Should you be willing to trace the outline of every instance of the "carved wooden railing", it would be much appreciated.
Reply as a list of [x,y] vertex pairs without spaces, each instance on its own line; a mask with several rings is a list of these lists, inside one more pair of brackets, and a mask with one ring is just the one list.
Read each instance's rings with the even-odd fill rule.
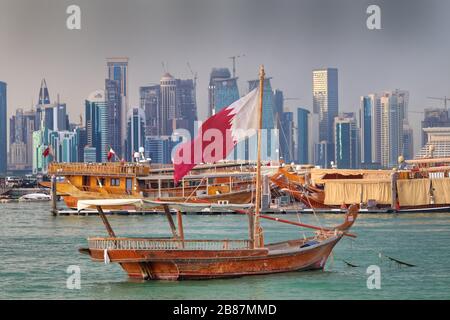
[[113,163],[97,163],[93,164],[83,163],[49,163],[48,173],[51,175],[57,175],[61,176],[68,175],[113,175],[136,176],[147,176],[149,173],[150,167],[146,165]]
[[178,250],[182,249],[187,250],[239,250],[251,248],[249,240],[189,240],[167,239],[144,239],[122,238],[88,238],[89,249],[107,250]]

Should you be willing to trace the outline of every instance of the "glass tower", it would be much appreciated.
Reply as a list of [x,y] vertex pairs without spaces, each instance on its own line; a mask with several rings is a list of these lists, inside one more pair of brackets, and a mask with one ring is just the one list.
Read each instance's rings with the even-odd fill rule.
[[108,104],[105,97],[105,92],[102,90],[97,90],[89,96],[85,103],[86,134],[87,138],[87,145],[96,148],[96,162],[107,162],[107,155],[110,147],[109,132],[109,128],[108,124],[109,120],[108,109]]
[[299,108],[297,110],[297,162],[300,164],[309,164],[309,121],[310,113],[307,109]]
[[239,99],[239,92],[237,82],[237,78],[232,78],[230,72],[228,68],[213,68],[213,69],[210,75],[210,81],[208,89],[209,103],[208,107],[209,117],[218,112],[224,108],[230,105],[234,102]]
[[0,81],[0,175],[6,175],[7,167],[7,84]]
[[333,154],[334,149],[332,145],[334,141],[333,121],[338,115],[338,70],[334,68],[328,68],[324,69],[313,70],[313,112],[319,115],[319,142],[323,144],[324,143],[329,145],[328,156],[329,160],[334,158]]

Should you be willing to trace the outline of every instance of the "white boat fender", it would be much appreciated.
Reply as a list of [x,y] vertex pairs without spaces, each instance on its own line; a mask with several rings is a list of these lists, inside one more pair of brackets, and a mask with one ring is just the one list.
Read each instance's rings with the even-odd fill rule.
[[105,264],[109,264],[110,262],[109,253],[108,255],[108,250],[106,249],[104,249],[104,262]]

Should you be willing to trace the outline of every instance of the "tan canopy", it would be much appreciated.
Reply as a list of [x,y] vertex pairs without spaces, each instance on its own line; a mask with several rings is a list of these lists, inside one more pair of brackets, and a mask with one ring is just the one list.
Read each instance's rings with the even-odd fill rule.
[[324,203],[327,205],[353,204],[362,202],[366,203],[370,200],[374,200],[379,204],[391,204],[392,198],[391,184],[390,180],[376,180],[354,179],[343,179],[339,180],[329,180],[325,181],[325,199]]
[[[322,184],[328,181],[332,180],[343,179],[338,177],[343,177],[351,179],[354,177],[353,180],[358,180],[355,178],[361,177],[365,180],[385,180],[389,179],[393,171],[389,170],[369,170],[337,169],[319,169],[315,168],[311,170],[311,179],[313,184]],[[326,178],[331,177],[333,178]]]
[[434,189],[433,193],[434,195],[434,199],[436,204],[450,204],[450,179],[448,178],[443,178],[441,179],[432,179],[432,185]]
[[411,206],[428,205],[430,202],[430,189],[431,183],[429,179],[406,179],[404,180],[398,180],[397,185],[398,197],[400,206]]

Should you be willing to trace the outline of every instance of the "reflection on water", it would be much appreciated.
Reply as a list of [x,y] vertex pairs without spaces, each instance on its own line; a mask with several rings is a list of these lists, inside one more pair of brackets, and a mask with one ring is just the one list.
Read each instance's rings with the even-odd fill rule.
[[[0,298],[57,299],[294,299],[444,299],[450,298],[450,222],[450,214],[363,215],[359,217],[352,231],[358,235],[357,239],[345,238],[338,244],[328,262],[325,271],[295,272],[274,275],[245,277],[233,279],[165,282],[129,280],[118,265],[91,262],[88,256],[79,254],[77,249],[86,245],[86,237],[106,234],[100,219],[96,217],[54,217],[49,214],[49,203],[11,203],[1,204],[0,217],[0,257],[3,265],[0,271]],[[219,238],[241,239],[247,237],[247,217],[238,215],[214,216],[189,215],[184,217],[185,237],[194,239]],[[111,216],[110,221],[117,234],[121,236],[168,236],[171,232],[163,215],[147,216]],[[279,241],[303,236],[310,232],[296,227],[269,221],[263,221],[266,242]],[[382,276],[382,290],[368,290],[366,268],[373,264],[381,266]],[[66,289],[67,269],[69,265],[79,265],[81,270],[81,290]],[[340,215],[320,215],[321,225],[330,226],[340,224],[344,217]],[[413,268],[401,267],[382,256],[378,257],[380,252],[418,266]],[[316,217],[305,215],[300,217],[303,223],[317,224]],[[297,215],[286,215],[282,218],[298,221]],[[343,260],[359,266],[355,268],[349,267]]]

